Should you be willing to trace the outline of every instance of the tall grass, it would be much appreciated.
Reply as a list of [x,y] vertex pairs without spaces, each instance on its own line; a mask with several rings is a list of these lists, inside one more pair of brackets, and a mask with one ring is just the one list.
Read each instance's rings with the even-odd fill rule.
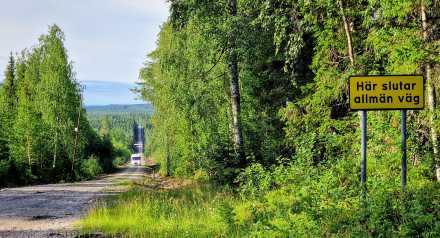
[[134,187],[129,191],[120,195],[115,199],[99,204],[89,212],[89,214],[79,224],[83,232],[103,232],[109,235],[115,235],[125,237],[226,237],[237,236],[232,234],[226,223],[222,221],[218,208],[222,206],[225,202],[229,202],[233,199],[230,192],[220,191],[215,187],[211,185],[202,184],[194,184],[182,188],[166,190],[146,190],[139,186]]

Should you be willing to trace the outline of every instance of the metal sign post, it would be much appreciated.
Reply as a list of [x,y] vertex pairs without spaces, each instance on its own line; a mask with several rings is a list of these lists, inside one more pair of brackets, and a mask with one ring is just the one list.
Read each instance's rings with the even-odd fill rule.
[[349,80],[349,101],[351,110],[360,110],[361,120],[361,184],[364,196],[367,189],[366,183],[367,179],[366,168],[367,170],[367,110],[401,110],[402,129],[402,139],[401,182],[402,190],[406,192],[407,180],[407,126],[407,109],[420,110],[424,108],[424,80],[422,75],[387,75],[385,76],[352,76]]
[[361,184],[363,191],[366,191],[366,184],[367,176],[366,172],[367,166],[367,113],[364,109],[361,112]]
[[407,176],[407,128],[407,111],[402,109],[401,113],[401,117],[402,125],[401,129],[402,131],[402,152],[401,171],[401,182],[402,190],[406,192]]

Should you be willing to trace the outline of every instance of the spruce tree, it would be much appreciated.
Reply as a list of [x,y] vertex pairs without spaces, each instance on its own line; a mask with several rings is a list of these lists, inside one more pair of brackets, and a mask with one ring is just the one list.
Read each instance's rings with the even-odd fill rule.
[[5,73],[5,78],[3,83],[2,104],[2,109],[4,116],[4,120],[2,124],[4,125],[6,130],[11,127],[11,124],[14,119],[15,115],[17,99],[16,88],[17,88],[15,74],[16,67],[15,60],[11,53],[7,67]]
[[9,143],[11,136],[11,126],[13,121],[15,117],[17,96],[16,95],[16,88],[15,69],[16,67],[14,58],[11,52],[9,59],[9,61],[4,74],[5,78],[2,85],[0,103],[0,111],[1,115],[0,122],[1,126],[0,137],[0,156],[4,158],[9,157]]

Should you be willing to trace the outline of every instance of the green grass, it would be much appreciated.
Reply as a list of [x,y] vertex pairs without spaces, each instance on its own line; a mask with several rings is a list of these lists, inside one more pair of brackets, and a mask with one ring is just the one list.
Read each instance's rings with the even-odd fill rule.
[[228,225],[224,222],[219,214],[219,209],[225,202],[232,201],[231,193],[220,190],[212,185],[200,184],[193,184],[182,188],[165,190],[148,190],[144,189],[140,186],[135,186],[129,191],[120,195],[115,199],[109,200],[98,205],[90,211],[88,215],[78,224],[83,232],[101,232],[111,235],[120,235],[124,237],[226,237],[237,236],[229,233]]

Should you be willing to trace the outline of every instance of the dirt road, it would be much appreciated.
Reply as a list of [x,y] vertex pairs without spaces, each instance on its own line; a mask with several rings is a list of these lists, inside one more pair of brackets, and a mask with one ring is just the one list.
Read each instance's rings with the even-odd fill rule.
[[74,236],[73,226],[76,221],[87,212],[88,208],[97,200],[107,196],[111,196],[127,189],[127,184],[131,181],[142,180],[147,174],[145,168],[138,166],[128,166],[117,173],[105,176],[95,180],[73,183],[56,184],[33,186],[0,190],[0,237],[69,237]]

